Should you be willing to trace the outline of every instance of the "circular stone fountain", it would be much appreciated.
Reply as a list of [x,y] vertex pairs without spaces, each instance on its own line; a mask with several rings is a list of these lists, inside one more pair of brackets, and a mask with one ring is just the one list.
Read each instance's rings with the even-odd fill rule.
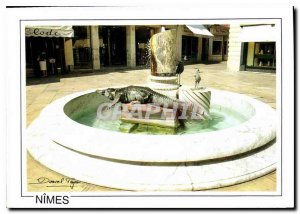
[[[28,127],[26,145],[29,152],[36,160],[53,170],[70,177],[86,182],[117,189],[155,191],[160,190],[197,190],[221,187],[244,182],[266,174],[276,169],[276,112],[266,104],[244,95],[212,89],[207,89],[210,94],[210,120],[194,121],[188,121],[174,133],[157,132],[150,129],[135,131],[125,133],[121,131],[122,124],[120,120],[108,121],[99,119],[96,115],[98,106],[102,103],[108,102],[108,98],[99,94],[94,90],[85,91],[69,95],[55,101],[46,107],[35,121]],[[159,88],[166,80],[166,94],[175,90],[174,83],[170,84],[173,80],[174,75],[160,76],[154,79],[159,82]],[[179,97],[184,97],[191,87],[184,86],[175,92]],[[153,82],[148,85],[153,87]]]
[[27,148],[34,158],[51,169],[67,176],[91,183],[114,188],[132,190],[196,190],[219,187],[239,183],[258,177],[275,170],[276,160],[274,139],[276,135],[276,121],[275,111],[265,104],[243,95],[222,91],[212,90],[211,101],[212,111],[218,115],[227,114],[231,111],[230,116],[216,123],[224,123],[225,127],[217,124],[204,132],[200,130],[188,130],[192,133],[182,133],[178,135],[153,135],[149,133],[138,133],[132,134],[119,132],[108,127],[100,127],[96,122],[85,125],[78,122],[84,117],[94,112],[99,104],[106,101],[93,90],[89,90],[64,97],[52,103],[43,110],[39,118],[32,123],[27,131]]

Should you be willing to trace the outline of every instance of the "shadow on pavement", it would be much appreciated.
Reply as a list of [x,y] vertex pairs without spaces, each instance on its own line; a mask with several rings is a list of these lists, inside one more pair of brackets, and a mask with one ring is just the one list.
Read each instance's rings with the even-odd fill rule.
[[26,86],[42,84],[46,84],[51,83],[60,82],[61,79],[68,78],[81,77],[88,76],[92,76],[105,75],[109,73],[127,73],[134,70],[141,70],[150,69],[143,66],[138,66],[134,68],[123,67],[119,67],[101,68],[101,70],[87,70],[81,69],[83,70],[78,70],[65,74],[60,74],[51,76],[43,77],[27,77],[26,80]]

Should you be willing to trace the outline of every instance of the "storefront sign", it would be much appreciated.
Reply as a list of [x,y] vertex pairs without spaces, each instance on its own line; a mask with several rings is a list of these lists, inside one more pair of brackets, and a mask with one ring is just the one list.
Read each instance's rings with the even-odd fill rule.
[[40,37],[73,37],[74,33],[72,26],[35,26],[37,27],[31,26],[33,27],[26,27],[25,31],[25,35],[27,36]]

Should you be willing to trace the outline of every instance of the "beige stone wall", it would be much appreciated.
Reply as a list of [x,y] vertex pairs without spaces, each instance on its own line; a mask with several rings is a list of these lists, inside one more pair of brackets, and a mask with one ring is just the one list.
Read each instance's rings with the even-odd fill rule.
[[247,59],[247,66],[253,66],[254,50],[254,44],[256,43],[252,42],[249,42],[248,44]]
[[199,37],[198,40],[198,49],[197,58],[197,62],[200,62],[202,57],[202,37]]
[[209,48],[208,53],[208,57],[211,56],[212,56],[213,42],[213,38],[209,38],[209,46],[208,50]]
[[65,38],[64,46],[65,62],[65,63],[67,70],[70,65],[71,69],[74,67],[73,51],[72,40],[71,38]]
[[91,36],[92,54],[92,59],[93,69],[95,70],[99,70],[100,68],[100,60],[99,47],[99,43],[98,26],[91,26]]
[[135,26],[126,26],[126,43],[127,61],[127,66],[130,67],[135,67],[136,65],[136,55],[135,38]]
[[241,51],[241,42],[239,41],[239,37],[241,30],[241,29],[240,25],[236,24],[231,24],[229,33],[228,56],[227,67],[228,71],[239,71],[240,69]]

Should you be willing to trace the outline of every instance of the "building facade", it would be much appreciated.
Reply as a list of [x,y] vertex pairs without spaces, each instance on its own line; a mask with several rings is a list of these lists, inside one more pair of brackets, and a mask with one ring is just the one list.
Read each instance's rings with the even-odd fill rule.
[[207,27],[211,30],[209,31],[215,36],[209,40],[209,50],[208,61],[214,62],[227,61],[228,55],[228,50],[229,30],[230,25],[211,25]]
[[276,35],[278,35],[275,25],[269,24],[243,25],[236,24],[230,26],[228,58],[227,67],[229,71],[246,71],[269,72],[276,72]]
[[167,25],[163,26],[159,25],[101,26],[26,26],[26,73],[28,77],[33,76],[43,76],[45,71],[41,72],[41,68],[46,69],[46,75],[53,75],[70,72],[75,70],[96,71],[100,71],[106,68],[120,66],[131,68],[139,66],[147,66],[149,63],[148,43],[152,35],[161,32],[161,30],[176,29],[178,37],[177,40],[177,50],[178,60],[182,61],[186,64],[227,61],[227,69],[230,71],[249,71],[272,72],[276,72],[276,37],[277,33],[275,25],[269,24],[243,25],[239,24],[233,24],[229,25]]
[[202,25],[144,25],[138,26],[131,25],[129,26],[38,26],[26,27],[26,68],[27,76],[41,76],[40,67],[40,61],[46,61],[47,75],[53,75],[61,73],[65,73],[76,70],[87,70],[100,71],[107,67],[122,66],[132,68],[139,66],[145,66],[149,63],[148,56],[148,43],[152,35],[158,33],[162,30],[177,29],[177,51],[178,59],[183,61],[186,64],[198,63],[204,61],[218,61],[227,60],[227,41],[226,26]]

